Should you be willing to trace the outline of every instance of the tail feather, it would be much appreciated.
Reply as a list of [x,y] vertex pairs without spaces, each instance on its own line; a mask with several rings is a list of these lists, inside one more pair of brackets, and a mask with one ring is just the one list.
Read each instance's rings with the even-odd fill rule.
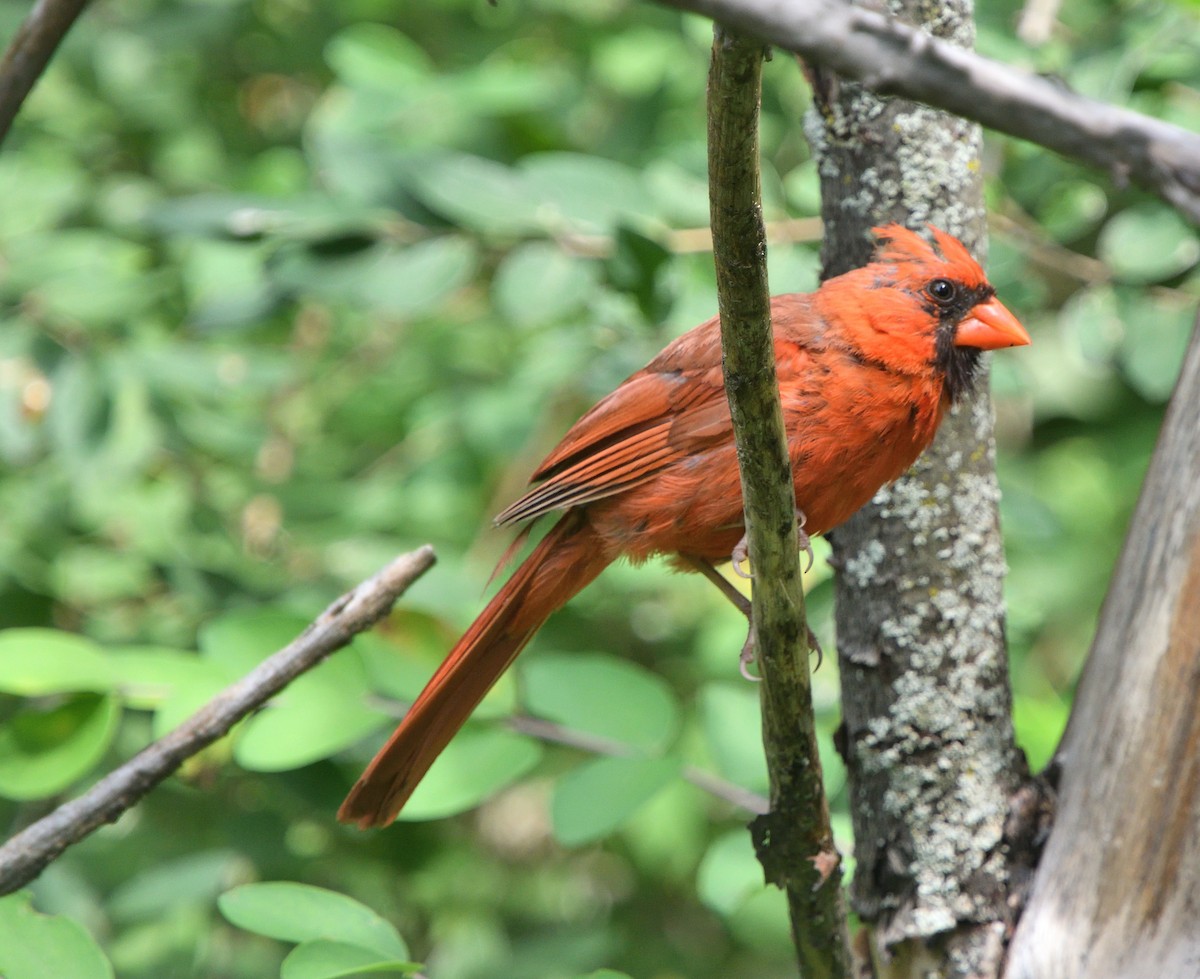
[[379,751],[339,809],[338,819],[365,828],[389,824],[398,814],[422,778],[486,694],[546,619],[598,575],[610,560],[601,540],[579,511],[567,515],[554,526],[488,604],[445,659],[385,745]]

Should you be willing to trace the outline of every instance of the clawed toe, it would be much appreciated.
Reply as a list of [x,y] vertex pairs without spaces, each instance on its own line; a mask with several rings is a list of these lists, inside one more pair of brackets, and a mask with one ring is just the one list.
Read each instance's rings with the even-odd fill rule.
[[[795,512],[797,524],[797,548],[807,556],[807,563],[803,570],[806,573],[811,570],[815,561],[815,556],[810,537],[804,529],[808,517],[798,507]],[[752,578],[751,570],[743,570],[743,565],[747,565],[749,560],[748,542],[747,535],[743,534],[734,547],[731,556],[732,566],[735,573],[742,578]]]
[[732,567],[734,572],[740,577],[747,579],[752,577],[750,570],[743,570],[742,564],[748,565],[749,561],[748,542],[747,535],[744,533],[735,546],[731,554]]
[[809,647],[816,655],[817,661],[813,668],[814,672],[822,665],[824,656],[822,647],[814,631],[809,626],[807,629],[807,639]]
[[739,673],[745,679],[752,682],[761,682],[762,677],[751,672],[751,666],[756,664],[757,660],[755,648],[755,640],[753,626],[751,626],[739,657]]

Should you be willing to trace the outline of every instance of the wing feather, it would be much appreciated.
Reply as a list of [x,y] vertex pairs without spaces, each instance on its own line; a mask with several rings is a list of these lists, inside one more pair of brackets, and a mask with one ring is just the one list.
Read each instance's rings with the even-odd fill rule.
[[654,370],[654,364],[634,375],[577,422],[533,474],[541,482],[497,516],[494,523],[501,526],[534,519],[555,510],[563,510],[602,499],[639,485],[681,459],[729,436],[730,422],[718,365],[690,372],[678,369]]

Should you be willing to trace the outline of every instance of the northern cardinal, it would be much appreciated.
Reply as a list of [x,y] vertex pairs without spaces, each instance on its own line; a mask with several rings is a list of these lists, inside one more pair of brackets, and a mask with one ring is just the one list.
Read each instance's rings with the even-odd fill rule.
[[[394,819],[429,768],[494,683],[549,616],[622,555],[636,562],[657,554],[675,555],[681,566],[708,571],[730,558],[744,533],[739,471],[722,373],[719,322],[714,318],[679,337],[579,420],[533,474],[534,487],[495,518],[498,525],[529,521],[557,510],[563,514],[460,639],[341,806],[338,819],[365,827],[385,825]],[[1027,344],[1031,339],[1016,318],[997,299],[982,270],[956,238],[931,227],[933,244],[898,224],[874,229],[882,245],[871,264],[827,281],[814,293],[782,295],[772,299],[774,350],[798,509],[811,535],[835,528],[911,465],[932,439],[947,408],[971,388],[982,351]]]

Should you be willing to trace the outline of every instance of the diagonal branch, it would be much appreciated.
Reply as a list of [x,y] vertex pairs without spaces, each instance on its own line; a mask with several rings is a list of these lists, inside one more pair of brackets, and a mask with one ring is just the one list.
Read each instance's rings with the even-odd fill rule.
[[880,11],[835,0],[659,0],[664,4],[709,16],[860,82],[880,95],[901,95],[979,122],[991,129],[1031,141],[1106,171],[1117,184],[1130,179],[1168,201],[1194,221],[1200,222],[1200,136],[1156,119],[1079,95],[1061,82],[1010,67],[928,35]]
[[18,30],[0,62],[0,144],[4,140],[19,110],[63,38],[87,5],[90,0],[38,0]]
[[99,781],[81,797],[68,801],[0,846],[0,894],[10,893],[37,877],[64,850],[128,810],[192,756],[227,733],[240,720],[269,700],[290,682],[388,615],[397,598],[435,562],[434,550],[428,545],[399,557],[374,576],[332,603],[300,636],[215,697],[189,719]]

